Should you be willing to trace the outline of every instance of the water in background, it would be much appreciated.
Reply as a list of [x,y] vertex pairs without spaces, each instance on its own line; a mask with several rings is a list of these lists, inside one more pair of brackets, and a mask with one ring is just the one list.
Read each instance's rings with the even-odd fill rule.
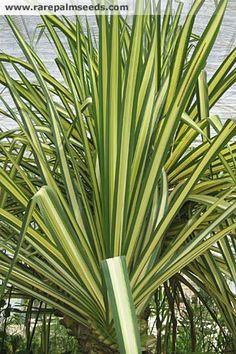
[[[226,56],[236,45],[236,0],[229,0],[228,6],[221,29],[211,54],[207,63],[207,68],[208,79],[213,74]],[[24,59],[24,56],[16,42],[12,33],[4,17],[0,15],[0,51]],[[218,102],[212,110],[211,114],[219,114],[223,121],[229,118],[236,118],[236,85],[234,85]],[[36,47],[37,52],[44,63],[48,67],[51,74],[59,77],[60,75],[54,62],[56,54],[53,46],[49,42],[45,34],[43,35],[37,44]],[[38,33],[40,31],[39,27],[35,33],[36,26],[41,23],[40,17],[36,16],[13,16],[19,28],[28,41],[35,45]],[[204,28],[215,8],[215,0],[206,0],[198,15],[194,29],[195,33],[200,34]],[[15,123],[5,117],[0,116],[0,128],[5,129],[13,127]],[[90,22],[96,38],[97,35],[97,30],[94,18],[90,18]],[[184,0],[185,6],[185,11],[187,11],[191,2],[190,0]],[[4,92],[4,96],[10,103],[10,98],[8,93]]]

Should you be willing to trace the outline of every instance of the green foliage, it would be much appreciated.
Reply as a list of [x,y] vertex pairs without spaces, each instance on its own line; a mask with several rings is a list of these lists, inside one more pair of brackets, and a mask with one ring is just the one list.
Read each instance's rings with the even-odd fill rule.
[[[227,330],[224,326],[223,321],[220,321],[220,327],[212,318],[206,306],[201,303],[196,302],[196,303],[192,305],[193,315],[193,320],[196,332],[196,347],[195,352],[202,353],[223,353],[228,344],[232,343],[232,339],[228,333],[227,335]],[[187,311],[186,310],[182,313],[182,317],[180,320],[178,330],[177,349],[177,353],[182,354],[191,352],[191,334],[189,330],[189,320]],[[211,298],[208,295],[205,299],[208,305],[214,313],[217,313],[217,308]]]
[[[106,346],[107,353],[117,351],[114,323],[101,268],[101,262],[108,258],[125,255],[136,315],[142,317],[153,294],[174,275],[181,274],[214,299],[221,317],[231,334],[236,332],[236,300],[228,281],[236,281],[235,204],[235,165],[236,143],[232,138],[235,134],[235,123],[229,120],[223,125],[218,117],[210,115],[210,109],[236,80],[236,49],[231,52],[208,82],[204,71],[206,62],[219,30],[228,1],[221,0],[201,36],[192,37],[194,20],[205,0],[195,0],[183,25],[180,20],[182,5],[178,7],[178,16],[173,16],[168,2],[165,17],[153,15],[135,16],[131,25],[120,16],[102,16],[97,18],[99,33],[98,47],[93,43],[89,25],[85,32],[78,17],[74,22],[69,19],[52,16],[42,16],[45,28],[57,51],[56,62],[63,80],[52,76],[39,57],[22,36],[12,18],[6,18],[25,56],[25,60],[0,53],[0,81],[10,93],[13,101],[12,107],[1,98],[5,106],[1,113],[17,122],[17,129],[0,133],[0,263],[0,275],[3,280],[2,293],[9,282],[21,291],[56,309],[75,322],[87,334],[87,338],[97,338],[98,346]],[[17,80],[9,74],[8,65],[16,72]]]
[[[5,349],[7,354],[15,353],[20,354],[32,353],[37,354],[46,354],[44,353],[61,354],[66,353],[77,354],[81,353],[77,339],[71,335],[71,331],[61,324],[59,319],[54,316],[50,324],[49,340],[48,349],[45,350],[44,337],[45,326],[43,320],[43,314],[41,315],[34,332],[30,348],[27,349],[28,343],[32,333],[27,333],[27,329],[25,326],[25,311],[23,311],[25,304],[20,306],[16,306],[12,308],[12,314],[8,318],[4,334],[4,321],[1,325],[1,332],[0,337],[2,341],[4,336],[4,345],[0,347],[1,354]],[[33,329],[37,313],[34,308],[31,315],[31,330]]]
[[202,290],[198,290],[184,278],[182,278],[177,275],[167,282],[163,287],[159,288],[150,304],[150,310],[149,329],[151,333],[157,336],[155,354],[176,352],[177,354],[200,353],[213,353],[223,354],[227,350],[232,350],[233,340],[233,336],[227,328],[225,323],[219,315],[217,306],[213,299]]

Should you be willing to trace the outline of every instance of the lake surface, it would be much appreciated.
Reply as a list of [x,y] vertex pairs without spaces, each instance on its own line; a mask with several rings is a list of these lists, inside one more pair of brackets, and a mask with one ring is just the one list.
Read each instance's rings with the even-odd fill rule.
[[[207,67],[206,67],[208,78],[210,78],[230,50],[236,46],[236,0],[229,0],[228,6],[220,32],[218,36],[212,52],[207,63]],[[236,85],[234,85],[219,101],[212,110],[211,114],[219,114],[223,121],[229,118],[236,118]],[[0,15],[0,51],[6,53],[20,57],[23,59],[24,57],[14,38],[4,17]],[[23,35],[34,45],[40,29],[35,30],[36,26],[41,23],[40,16],[13,16],[16,22]],[[36,46],[37,53],[39,54],[44,63],[50,70],[53,75],[58,75],[57,68],[55,67],[54,60],[56,55],[53,47],[49,42],[46,36],[44,34]],[[195,33],[200,34],[205,26],[214,10],[215,6],[214,0],[207,0],[200,11],[197,17],[194,29]],[[12,127],[14,123],[10,120],[0,116],[0,128],[5,129]],[[97,35],[97,31],[95,22],[93,18],[90,18],[91,25],[96,37]],[[185,6],[185,11],[187,11],[193,0],[184,0]],[[4,92],[4,97],[10,101],[10,98],[6,92]]]

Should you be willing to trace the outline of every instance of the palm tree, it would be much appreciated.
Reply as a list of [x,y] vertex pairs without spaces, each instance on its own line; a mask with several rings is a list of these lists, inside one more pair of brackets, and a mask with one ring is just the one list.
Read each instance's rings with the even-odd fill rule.
[[[205,0],[195,0],[183,24],[180,23],[182,7],[180,3],[175,17],[168,2],[165,15],[135,15],[131,24],[120,16],[98,16],[99,42],[95,44],[89,26],[84,30],[78,17],[74,20],[52,16],[41,16],[45,27],[57,51],[56,63],[64,80],[53,77],[38,56],[21,35],[11,16],[7,20],[25,56],[26,60],[0,53],[0,81],[10,92],[14,106],[1,99],[5,106],[0,112],[15,121],[18,128],[0,133],[0,220],[1,236],[0,275],[3,280],[2,295],[8,283],[25,293],[45,302],[64,315],[65,322],[72,324],[85,337],[84,352],[117,352],[117,342],[121,353],[139,353],[141,349],[137,327],[136,315],[140,326],[152,295],[166,282],[173,277],[203,290],[213,298],[230,333],[236,333],[236,298],[230,287],[230,281],[236,281],[235,245],[235,180],[235,166],[236,144],[232,139],[235,133],[235,123],[229,120],[223,125],[218,116],[211,116],[210,110],[227,89],[236,81],[236,69],[232,69],[236,59],[236,49],[230,53],[209,81],[204,70],[206,62],[219,30],[228,0],[221,0],[200,38],[193,34],[194,19]],[[149,339],[142,333],[142,348],[148,350]],[[18,76],[15,80],[8,72],[6,64],[10,64]],[[62,38],[67,40],[68,47],[62,44]]]

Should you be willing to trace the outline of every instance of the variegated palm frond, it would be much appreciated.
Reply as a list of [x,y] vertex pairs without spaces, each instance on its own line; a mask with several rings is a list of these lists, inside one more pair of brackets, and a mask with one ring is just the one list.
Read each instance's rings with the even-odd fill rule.
[[[56,62],[63,80],[53,76],[21,35],[11,17],[6,18],[25,56],[25,60],[0,53],[0,81],[9,91],[14,102],[14,108],[2,99],[5,107],[0,112],[16,121],[18,128],[0,133],[0,228],[1,236],[0,277],[22,291],[48,303],[82,325],[88,327],[108,346],[116,348],[116,342],[111,308],[119,314],[122,295],[112,277],[115,266],[128,295],[122,301],[131,301],[130,285],[137,316],[141,316],[156,289],[179,272],[211,295],[219,306],[220,312],[232,334],[236,331],[236,300],[228,282],[236,282],[235,243],[236,176],[235,171],[236,143],[234,139],[236,128],[234,121],[228,121],[223,125],[219,117],[211,115],[210,109],[236,80],[236,49],[232,51],[207,83],[205,71],[206,62],[219,30],[227,4],[227,0],[221,0],[202,35],[193,42],[193,29],[194,19],[205,0],[195,0],[183,25],[181,21],[182,3],[177,10],[177,16],[173,16],[168,5],[165,16],[155,15],[134,16],[131,26],[120,16],[101,16],[97,18],[99,33],[98,48],[94,43],[89,27],[84,31],[78,17],[75,22],[54,16],[42,16],[45,27],[57,51]],[[138,335],[134,333],[137,345],[128,350],[125,336],[120,336],[125,325],[125,317],[116,317],[115,322],[121,350],[126,353],[140,351]],[[124,260],[104,263],[103,267],[111,301],[108,300],[101,264],[104,260],[125,255],[130,282],[129,286]],[[19,77],[13,79],[4,63],[10,64]]]

